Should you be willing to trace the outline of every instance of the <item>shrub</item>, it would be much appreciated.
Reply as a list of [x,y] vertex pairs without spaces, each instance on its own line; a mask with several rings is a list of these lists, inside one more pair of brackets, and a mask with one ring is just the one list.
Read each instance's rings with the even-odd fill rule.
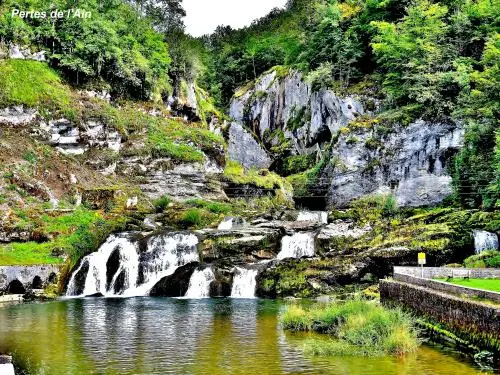
[[189,227],[194,226],[199,226],[202,222],[202,215],[199,209],[190,209],[185,212],[182,217],[181,222],[185,225]]
[[470,268],[500,268],[500,251],[489,250],[491,251],[484,251],[479,254],[471,256],[464,260],[465,267]]
[[167,196],[162,196],[153,202],[156,212],[160,213],[161,212],[162,212],[167,208],[171,201],[169,197]]

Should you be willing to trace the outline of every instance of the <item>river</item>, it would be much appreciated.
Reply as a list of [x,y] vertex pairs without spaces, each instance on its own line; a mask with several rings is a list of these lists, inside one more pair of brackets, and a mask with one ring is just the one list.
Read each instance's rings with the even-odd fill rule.
[[232,374],[253,374],[257,375],[272,374],[403,375],[459,375],[480,374],[478,370],[455,354],[424,345],[416,353],[400,358],[387,357],[377,358],[335,357],[330,358],[308,357],[302,351],[303,334],[286,333],[279,327],[278,316],[286,303],[279,301],[252,299],[180,299],[144,297],[140,298],[101,298],[67,299],[51,302],[0,306],[0,353],[12,353],[31,374],[69,375],[74,374]]

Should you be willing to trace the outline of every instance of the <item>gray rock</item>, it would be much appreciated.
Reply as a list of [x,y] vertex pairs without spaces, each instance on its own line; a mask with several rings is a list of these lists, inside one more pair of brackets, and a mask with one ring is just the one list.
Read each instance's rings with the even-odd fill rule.
[[272,160],[261,146],[245,128],[238,122],[232,122],[229,131],[228,154],[230,159],[237,161],[242,164],[245,168],[250,169],[250,168],[265,169],[271,165]]
[[[143,157],[137,156],[119,158],[116,174],[134,177],[140,177],[140,186],[142,191],[151,199],[157,199],[166,195],[175,200],[183,201],[188,199],[199,198],[214,200],[227,200],[226,196],[219,178],[220,168],[215,161],[200,163],[184,163],[176,164],[171,160],[167,158],[163,158],[155,159],[148,156]],[[214,165],[218,166],[216,169]]]
[[451,123],[429,123],[419,120],[406,127],[398,126],[388,135],[378,140],[382,146],[374,150],[366,146],[366,142],[377,136],[373,127],[340,138],[332,153],[332,159],[336,160],[336,166],[330,165],[324,172],[322,179],[330,179],[329,204],[338,207],[347,206],[351,200],[370,194],[393,194],[398,206],[419,206],[439,203],[452,192],[451,179],[446,170],[451,158],[462,146],[463,130],[459,124]]
[[13,126],[26,125],[30,123],[36,119],[38,112],[36,109],[25,108],[21,105],[17,106],[9,107],[4,109],[0,109],[0,124],[10,125]]
[[39,129],[34,129],[34,134],[38,133],[38,136],[53,146],[62,153],[68,155],[80,155],[92,148],[101,149],[108,149],[113,152],[118,152],[121,148],[121,136],[115,129],[97,121],[89,121],[80,128],[72,122],[66,119],[59,119],[40,123]]

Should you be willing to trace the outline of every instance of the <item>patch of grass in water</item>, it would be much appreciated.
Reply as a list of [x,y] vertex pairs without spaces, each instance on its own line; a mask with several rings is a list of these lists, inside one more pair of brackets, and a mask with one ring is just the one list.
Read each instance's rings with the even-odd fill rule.
[[352,300],[347,302],[331,304],[324,306],[316,305],[308,309],[297,306],[291,306],[280,316],[280,322],[284,328],[293,331],[312,331],[331,335],[331,340],[311,339],[305,342],[305,352],[315,355],[341,355],[364,356],[399,355],[414,352],[420,344],[416,330],[413,325],[413,320],[411,316],[399,309],[388,309],[376,304],[360,300]]

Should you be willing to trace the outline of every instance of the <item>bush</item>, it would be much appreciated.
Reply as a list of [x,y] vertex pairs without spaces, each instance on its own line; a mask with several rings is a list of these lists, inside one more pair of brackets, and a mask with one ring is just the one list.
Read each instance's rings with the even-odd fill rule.
[[471,256],[464,260],[465,267],[470,268],[500,268],[500,251],[489,250],[491,251],[485,251],[479,254]]
[[215,202],[201,199],[192,199],[185,202],[188,203],[186,204],[199,208],[204,208],[213,213],[218,214],[226,214],[230,212],[231,210],[231,205],[229,204],[219,202]]
[[312,331],[331,335],[332,340],[325,340],[317,339],[306,341],[306,352],[317,355],[361,355],[365,356],[388,355],[400,355],[415,351],[419,344],[417,332],[413,326],[411,316],[399,309],[389,309],[363,300],[353,300],[345,302],[305,309],[298,306],[291,306],[281,315],[280,320],[283,327],[293,331]]
[[199,209],[190,209],[185,212],[182,217],[181,221],[184,225],[188,227],[195,226],[199,226],[202,222],[202,215]]
[[161,212],[162,212],[167,208],[171,201],[169,197],[167,196],[161,196],[163,197],[159,198],[153,202],[156,212],[160,213]]

